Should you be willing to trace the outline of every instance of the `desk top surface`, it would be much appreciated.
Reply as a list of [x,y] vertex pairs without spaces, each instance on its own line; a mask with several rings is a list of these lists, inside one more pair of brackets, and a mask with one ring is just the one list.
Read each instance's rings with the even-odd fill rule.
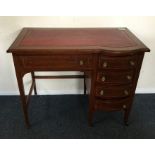
[[17,53],[30,52],[49,52],[56,51],[58,52],[68,50],[82,50],[86,52],[91,51],[97,52],[102,51],[125,52],[134,51],[132,52],[139,51],[146,52],[150,50],[133,34],[126,28],[23,28],[19,35],[17,37],[13,44],[10,47],[7,52]]

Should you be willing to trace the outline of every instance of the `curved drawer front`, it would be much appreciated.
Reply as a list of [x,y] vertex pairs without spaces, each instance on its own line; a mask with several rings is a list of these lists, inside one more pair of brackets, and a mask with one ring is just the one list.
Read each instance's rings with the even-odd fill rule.
[[137,65],[137,61],[135,60],[137,60],[136,56],[120,57],[108,57],[102,56],[99,58],[98,67],[101,69],[132,69],[136,67]]
[[102,71],[101,73],[101,71],[97,73],[97,80],[96,78],[97,82],[98,82],[102,84],[128,84],[132,83],[132,82],[134,78],[134,71],[124,71],[120,72],[110,71]]
[[127,99],[120,99],[122,100],[118,99],[114,99],[116,100],[97,100],[95,101],[95,105],[94,106],[95,110],[104,110],[108,111],[117,110],[126,109],[127,108],[129,104],[129,100]]
[[51,68],[58,69],[64,69],[68,70],[73,69],[75,70],[76,68],[79,69],[90,69],[92,65],[92,57],[89,55],[78,55],[80,56],[74,55],[55,55],[51,56],[52,55],[48,56],[28,56],[20,57],[20,59],[21,63],[24,68],[40,68],[40,69],[44,68],[48,68],[53,69]]
[[97,86],[96,89],[95,94],[96,92],[96,97],[99,97],[103,99],[107,99],[118,98],[125,98],[130,96],[131,94],[131,90],[130,86],[118,86],[120,87],[116,86],[118,87],[114,86],[108,87]]

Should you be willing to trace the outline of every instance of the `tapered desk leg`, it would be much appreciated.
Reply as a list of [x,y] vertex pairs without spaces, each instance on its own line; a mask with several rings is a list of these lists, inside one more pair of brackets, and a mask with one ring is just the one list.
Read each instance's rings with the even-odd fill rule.
[[28,115],[28,107],[26,102],[26,98],[24,89],[23,78],[21,75],[15,74],[17,75],[17,79],[20,95],[21,99],[21,103],[23,111],[25,122],[26,127],[29,128],[30,126]]
[[93,125],[93,112],[90,108],[89,110],[88,119],[88,123],[91,128]]
[[127,127],[128,125],[129,112],[126,110],[125,111],[124,118],[124,123]]
[[94,110],[94,101],[93,90],[91,90],[89,98],[89,106],[88,119],[89,126],[93,127],[91,126],[93,126],[93,122]]
[[129,124],[129,119],[128,121],[129,117],[129,116],[131,108],[127,108],[129,109],[125,109],[124,112],[124,123],[127,127]]
[[36,82],[34,72],[32,71],[31,73],[32,79],[34,83],[34,94],[37,95]]
[[86,78],[84,74],[84,95],[86,95]]
[[89,106],[88,119],[89,126],[91,126],[92,128],[93,124],[94,108],[95,101],[94,94],[94,85],[95,85],[93,77],[91,79],[91,88],[89,98]]
[[93,126],[93,123],[94,109],[95,100],[94,93],[95,88],[94,90],[95,86],[94,73],[91,73],[91,83],[90,90],[89,101],[89,105],[88,120],[89,126]]

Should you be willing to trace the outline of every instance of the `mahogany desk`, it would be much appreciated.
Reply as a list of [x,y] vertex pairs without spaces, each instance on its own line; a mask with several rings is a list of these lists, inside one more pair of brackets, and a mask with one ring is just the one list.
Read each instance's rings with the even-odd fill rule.
[[[97,110],[110,111],[120,110],[124,111],[124,121],[126,125],[128,122],[128,118],[131,108],[142,62],[144,54],[144,52],[149,52],[150,50],[126,28],[23,28],[21,32],[16,39],[7,52],[11,52],[13,56],[14,64],[21,98],[25,121],[28,128],[30,124],[28,117],[28,105],[29,97],[34,89],[36,95],[35,78],[51,78],[43,76],[43,77],[33,75],[35,71],[80,71],[84,72],[84,77],[86,77],[86,84],[89,96],[89,113],[88,118],[90,126],[92,124],[93,114]],[[27,73],[31,73],[32,77],[32,85],[28,97],[25,95],[23,81],[23,76]]]

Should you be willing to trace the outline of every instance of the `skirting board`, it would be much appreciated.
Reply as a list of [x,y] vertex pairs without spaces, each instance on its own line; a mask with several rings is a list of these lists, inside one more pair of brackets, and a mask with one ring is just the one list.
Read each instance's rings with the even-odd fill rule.
[[[67,94],[82,94],[85,92],[82,90],[45,90],[47,91],[43,90],[39,90],[37,91],[38,95],[52,95]],[[147,88],[149,89],[142,88],[138,88],[137,90],[136,88],[136,94],[151,94],[155,93],[155,88],[149,88],[151,89]],[[0,91],[0,96],[5,95],[19,95],[19,92],[17,91],[11,91],[13,92],[7,91]],[[27,91],[26,94],[28,93]]]

